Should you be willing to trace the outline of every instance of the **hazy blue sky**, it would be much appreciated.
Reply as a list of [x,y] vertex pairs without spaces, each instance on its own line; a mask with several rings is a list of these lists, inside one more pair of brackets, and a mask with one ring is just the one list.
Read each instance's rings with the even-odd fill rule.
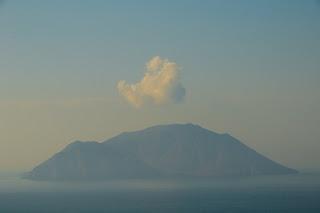
[[[140,129],[155,124],[186,122],[196,123],[218,132],[228,132],[259,152],[291,167],[320,167],[320,136],[320,2],[315,0],[268,0],[164,1],[42,0],[6,0],[0,6],[0,170],[29,169],[47,158],[73,140],[103,140],[120,132]],[[119,79],[132,83],[139,81],[144,73],[146,62],[156,55],[177,63],[181,68],[181,81],[186,89],[185,103],[147,106],[140,109],[132,108],[119,94],[116,86]]]

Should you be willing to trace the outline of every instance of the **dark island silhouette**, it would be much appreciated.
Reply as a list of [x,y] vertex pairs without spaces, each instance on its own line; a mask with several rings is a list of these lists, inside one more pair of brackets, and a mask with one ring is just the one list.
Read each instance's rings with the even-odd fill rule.
[[126,132],[101,143],[95,142],[85,142],[77,141],[70,144],[46,161],[42,163],[29,172],[25,174],[25,178],[36,180],[52,180],[56,181],[69,180],[99,180],[125,178],[150,178],[195,177],[233,177],[244,176],[288,174],[297,173],[297,171],[279,164],[256,152],[228,134],[219,134],[193,124],[173,124],[154,126],[140,131],[130,132]]

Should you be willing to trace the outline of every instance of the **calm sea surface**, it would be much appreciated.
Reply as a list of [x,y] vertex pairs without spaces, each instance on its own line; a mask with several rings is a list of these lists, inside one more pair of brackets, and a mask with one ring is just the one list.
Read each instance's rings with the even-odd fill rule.
[[5,212],[106,212],[218,212],[301,212],[305,213],[312,212],[320,213],[320,174],[310,173],[305,174],[276,176],[267,176],[244,178],[226,179],[176,180],[122,180],[93,183],[73,182],[56,183],[52,182],[37,182],[20,179],[17,174],[0,174],[0,213]]

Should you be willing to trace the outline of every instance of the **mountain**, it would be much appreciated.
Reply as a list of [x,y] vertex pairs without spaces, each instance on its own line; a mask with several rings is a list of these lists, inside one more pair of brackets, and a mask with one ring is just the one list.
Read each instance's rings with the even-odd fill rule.
[[26,178],[37,180],[100,180],[112,178],[137,178],[182,177],[215,177],[238,176],[266,175],[287,174],[296,173],[297,171],[281,165],[256,152],[228,134],[219,134],[203,128],[197,125],[189,124],[173,124],[171,125],[161,125],[148,128],[140,131],[123,133],[101,143],[95,142],[83,142],[77,141],[70,144],[64,149],[26,174]]

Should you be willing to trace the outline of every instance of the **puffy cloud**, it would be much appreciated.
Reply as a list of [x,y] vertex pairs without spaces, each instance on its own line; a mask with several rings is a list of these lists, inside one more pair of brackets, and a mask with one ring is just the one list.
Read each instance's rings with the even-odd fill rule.
[[171,101],[175,102],[179,102],[183,101],[186,93],[185,89],[179,81],[179,68],[177,64],[166,59],[161,59],[158,55],[149,61],[146,65],[146,71],[143,78],[138,83],[134,84],[129,84],[125,81],[119,81],[117,86],[118,90],[123,97],[131,104],[135,107],[139,108],[147,103],[158,104],[162,104],[167,103]]

